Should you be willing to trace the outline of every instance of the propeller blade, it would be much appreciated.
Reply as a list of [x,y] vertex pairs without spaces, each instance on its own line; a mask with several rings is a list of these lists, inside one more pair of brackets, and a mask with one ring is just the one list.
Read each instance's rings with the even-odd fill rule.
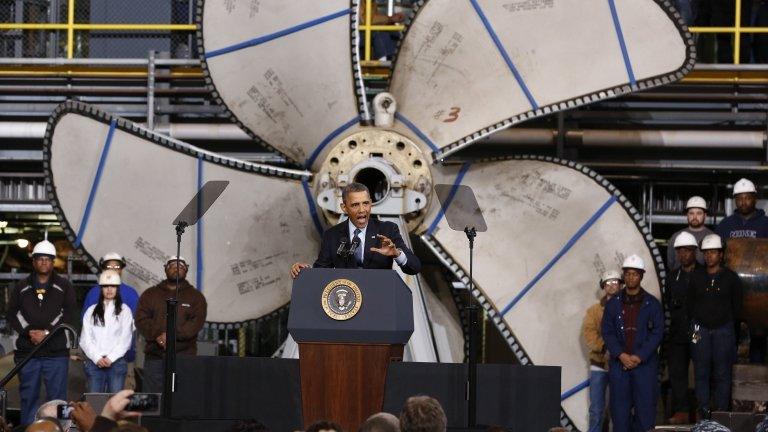
[[[580,334],[581,324],[587,308],[599,300],[599,277],[605,269],[619,269],[625,256],[635,253],[644,258],[647,269],[642,286],[655,297],[660,297],[660,280],[664,275],[661,255],[640,215],[617,189],[597,173],[576,163],[551,158],[521,157],[516,159],[436,168],[438,182],[450,179],[449,184],[470,186],[473,190],[487,225],[487,232],[479,232],[475,241],[474,268],[475,294],[522,364],[557,365],[562,367],[562,399],[563,419],[581,430],[587,430],[588,394],[586,388],[589,366]],[[438,204],[432,208],[422,237],[429,246],[460,279],[468,283],[469,263],[468,240],[464,232],[451,230]]]
[[691,36],[667,0],[578,0],[523,2],[501,2],[489,0],[430,0],[418,9],[406,32],[397,57],[390,90],[398,104],[398,118],[423,140],[436,159],[441,159],[492,133],[529,119],[634,91],[661,85],[681,79],[694,65],[695,49]]
[[198,20],[200,24],[199,43],[203,50],[203,64],[206,80],[217,101],[228,109],[232,119],[254,137],[298,165],[309,167],[318,159],[325,145],[337,135],[357,124],[361,117],[368,118],[368,110],[358,58],[357,1],[341,0],[300,0],[296,1],[264,0],[257,2],[234,2],[230,0],[205,0],[199,10]]
[[49,199],[69,239],[95,273],[99,257],[110,251],[118,251],[126,257],[127,266],[123,274],[124,281],[141,291],[165,279],[163,265],[168,257],[176,254],[176,237],[173,221],[206,180],[226,180],[229,185],[200,221],[187,229],[182,239],[181,253],[190,265],[187,279],[206,295],[208,303],[207,321],[232,323],[256,319],[284,306],[290,299],[292,283],[288,270],[292,262],[308,260],[316,255],[319,237],[313,220],[314,204],[307,203],[309,172],[284,169],[226,158],[160,135],[81,103],[68,102],[58,107],[49,121],[44,150]]

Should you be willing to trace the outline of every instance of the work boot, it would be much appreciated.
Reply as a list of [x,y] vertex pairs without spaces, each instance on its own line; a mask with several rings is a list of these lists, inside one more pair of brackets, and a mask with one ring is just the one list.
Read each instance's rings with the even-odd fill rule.
[[678,425],[689,424],[690,422],[689,414],[686,412],[675,412],[673,416],[669,419],[669,423],[673,425]]

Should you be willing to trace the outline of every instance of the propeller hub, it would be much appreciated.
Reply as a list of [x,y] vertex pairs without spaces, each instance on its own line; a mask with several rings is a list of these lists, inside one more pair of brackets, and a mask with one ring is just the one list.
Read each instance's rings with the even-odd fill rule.
[[375,127],[369,127],[342,138],[329,152],[320,168],[316,188],[317,203],[331,222],[338,221],[341,211],[341,189],[353,181],[364,184],[369,188],[373,204],[371,213],[388,216],[403,215],[407,221],[409,229],[414,229],[425,215],[432,196],[432,178],[427,157],[414,142],[399,133]]

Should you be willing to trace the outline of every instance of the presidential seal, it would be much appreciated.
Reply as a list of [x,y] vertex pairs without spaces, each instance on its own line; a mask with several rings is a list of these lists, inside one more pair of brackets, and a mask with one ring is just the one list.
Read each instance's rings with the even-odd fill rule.
[[346,279],[337,279],[330,282],[323,290],[321,301],[324,312],[331,318],[337,320],[348,320],[355,316],[359,310],[362,304],[362,295],[360,289],[353,281]]

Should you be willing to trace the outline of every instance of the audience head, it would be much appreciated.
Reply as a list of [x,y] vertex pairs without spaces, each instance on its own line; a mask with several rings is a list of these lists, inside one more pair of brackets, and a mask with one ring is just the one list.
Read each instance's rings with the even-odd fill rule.
[[704,420],[697,423],[691,428],[691,432],[731,432],[730,429],[714,421],[710,420]]
[[[35,416],[35,420],[39,420],[45,418],[57,419],[57,410],[59,405],[67,405],[66,401],[58,399],[55,399],[44,403],[40,406],[36,412]],[[65,432],[69,430],[72,424],[72,420],[57,420],[57,421]]]
[[43,417],[43,418],[36,420],[25,429],[26,432],[64,432],[64,430],[59,422],[56,418],[48,417]]
[[343,429],[337,424],[330,421],[322,420],[314,423],[307,428],[305,432],[343,432]]
[[117,428],[112,429],[112,432],[149,432],[149,430],[144,427],[132,422],[122,420],[118,422]]
[[399,419],[391,413],[381,412],[371,416],[359,427],[358,432],[399,432],[400,430]]
[[755,432],[768,432],[768,416],[766,416],[761,423],[756,426]]
[[239,420],[229,427],[226,432],[269,432],[269,428],[260,422],[254,419],[246,419],[242,420]]
[[439,402],[434,398],[427,396],[413,396],[407,400],[400,414],[400,427],[402,432],[442,432],[446,431],[447,423],[447,418]]

